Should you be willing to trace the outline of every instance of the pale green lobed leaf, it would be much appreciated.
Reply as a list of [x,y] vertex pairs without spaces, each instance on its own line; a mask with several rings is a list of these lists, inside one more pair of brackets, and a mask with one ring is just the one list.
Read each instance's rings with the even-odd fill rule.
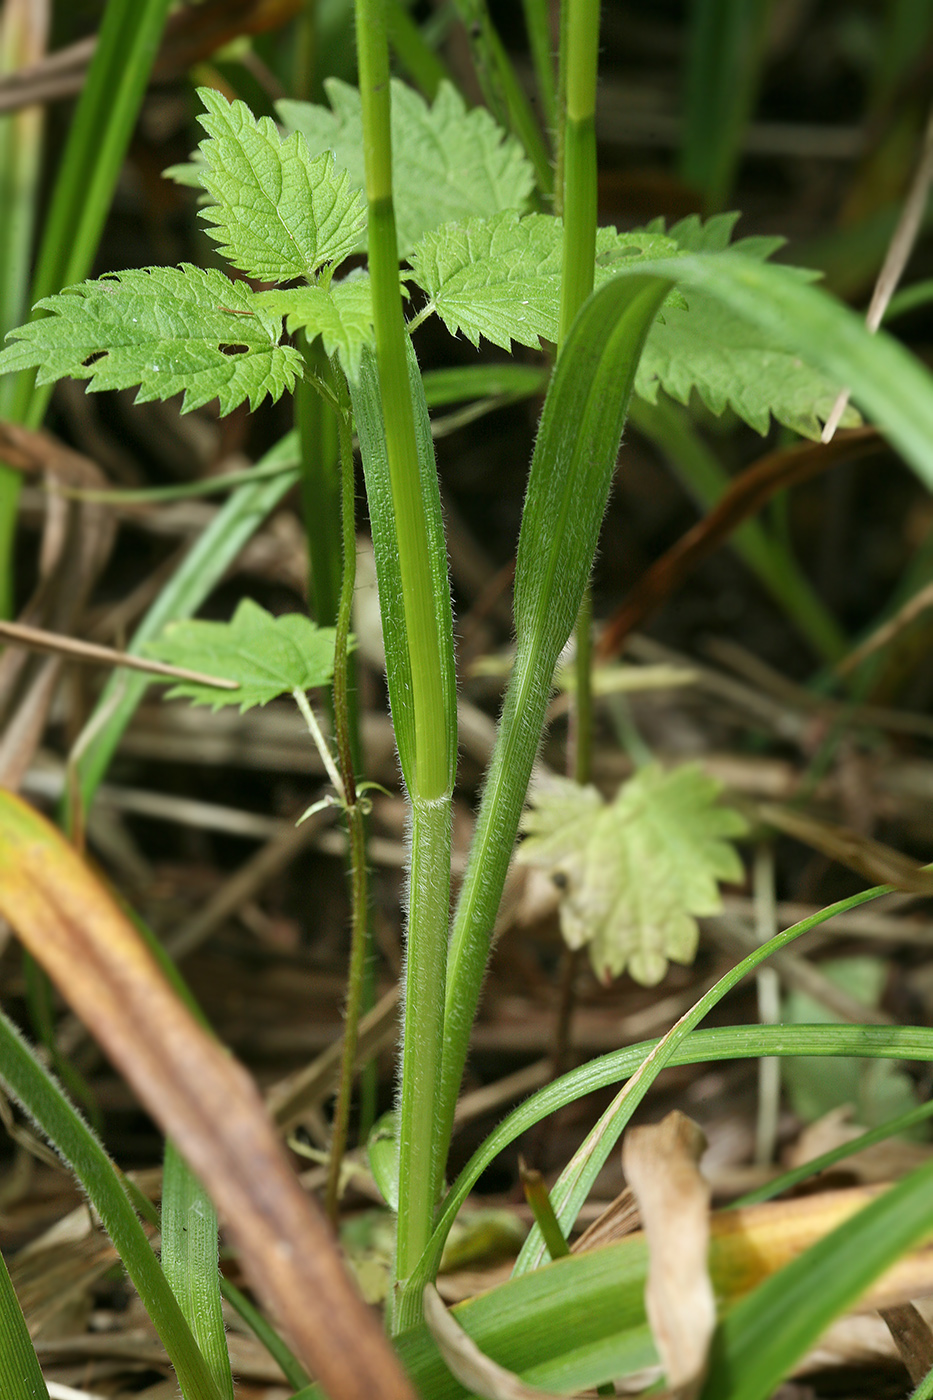
[[293,347],[280,345],[281,318],[264,311],[246,282],[229,280],[219,269],[204,270],[185,264],[178,268],[134,269],[80,284],[39,302],[37,308],[53,313],[10,332],[6,348],[0,353],[0,374],[36,367],[39,385],[67,376],[90,381],[89,390],[124,389],[138,385],[137,403],[169,398],[184,391],[183,412],[189,412],[217,398],[223,415],[247,399],[253,409],[268,395],[277,400],[285,390],[290,391],[301,368],[301,357]]
[[270,117],[256,119],[242,101],[229,102],[214,89],[200,88],[198,93],[208,112],[198,118],[208,135],[199,148],[206,164],[200,181],[215,202],[200,211],[227,260],[248,275],[272,283],[312,277],[324,266],[336,264],[359,246],[365,223],[365,209],[359,193],[328,152],[312,157],[303,138],[296,133],[284,141]]
[[[476,346],[481,336],[509,351],[512,341],[536,348],[540,339],[557,342],[563,237],[561,221],[552,215],[534,214],[523,217],[510,210],[487,219],[472,218],[458,224],[449,223],[424,235],[410,255],[413,279],[429,296],[430,302],[452,334],[462,333]],[[673,256],[678,250],[673,240],[662,234],[643,230],[620,234],[614,227],[597,230],[595,284],[596,288],[625,266],[634,267],[640,259]]]
[[[399,254],[404,258],[424,232],[451,220],[492,215],[506,208],[524,209],[534,185],[533,170],[517,139],[504,133],[485,108],[469,109],[451,84],[442,82],[432,107],[407,84],[392,80],[392,131],[394,196]],[[358,89],[332,78],[324,83],[332,109],[291,100],[280,101],[276,107],[286,126],[303,134],[312,154],[331,150],[356,189],[364,188],[361,106]]]
[[343,279],[333,281],[328,288],[320,286],[308,286],[257,293],[257,299],[270,314],[285,316],[289,334],[303,328],[310,339],[321,336],[325,352],[330,356],[337,354],[348,378],[354,383],[358,381],[363,347],[374,340],[371,289],[368,274],[356,269]]
[[328,684],[332,676],[335,641],[334,628],[319,628],[304,614],[290,613],[275,618],[253,600],[242,599],[232,619],[226,623],[187,619],[170,624],[158,639],[146,644],[144,652],[160,660],[240,683],[238,691],[227,691],[189,681],[173,684],[166,698],[184,698],[216,709],[236,703],[242,712],[294,690],[304,691]]
[[547,869],[561,891],[560,916],[564,938],[570,948],[587,947],[596,975],[606,982],[626,971],[644,986],[656,985],[664,976],[669,960],[689,964],[695,955],[698,936],[696,916],[716,914],[722,907],[718,881],[740,881],[743,866],[730,840],[748,829],[740,813],[717,803],[722,787],[690,763],[667,772],[655,764],[640,770],[620,791],[613,803],[605,804],[596,790],[560,779],[537,792],[521,823],[527,837],[518,850],[518,861]]

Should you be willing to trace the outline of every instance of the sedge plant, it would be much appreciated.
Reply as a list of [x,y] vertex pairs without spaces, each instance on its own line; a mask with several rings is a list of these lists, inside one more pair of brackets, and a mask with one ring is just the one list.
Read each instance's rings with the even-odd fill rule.
[[[933,486],[933,378],[889,337],[871,337],[853,315],[795,270],[768,262],[780,239],[732,239],[734,215],[624,231],[597,227],[594,117],[599,21],[594,0],[564,0],[558,76],[548,100],[559,124],[559,215],[547,212],[548,169],[483,1],[467,7],[491,98],[513,135],[442,82],[431,105],[391,78],[385,0],[356,0],[359,88],[330,84],[330,108],[283,101],[279,112],[285,131],[210,88],[199,90],[205,134],[196,161],[175,173],[205,195],[204,218],[223,258],[248,280],[193,266],[124,271],[41,298],[37,318],[13,332],[0,356],[0,373],[36,374],[40,387],[68,374],[96,389],[137,387],[140,401],[184,393],[184,412],[217,400],[222,413],[297,389],[325,405],[340,467],[326,489],[342,511],[343,575],[338,597],[332,563],[318,559],[314,592],[337,629],[268,616],[247,604],[229,625],[186,622],[250,533],[299,476],[301,435],[290,435],[241,483],[141,625],[130,646],[237,681],[240,708],[292,693],[325,755],[348,824],[354,885],[353,988],[361,987],[366,910],[362,804],[351,743],[347,675],[354,550],[352,432],[362,455],[378,577],[391,711],[410,815],[404,996],[394,1148],[381,1181],[398,1214],[390,1325],[410,1372],[431,1400],[463,1390],[441,1373],[422,1321],[423,1288],[436,1274],[447,1231],[481,1170],[518,1132],[594,1087],[626,1082],[552,1193],[558,1224],[565,1233],[634,1108],[663,1065],[736,1055],[824,1053],[933,1059],[933,1034],[920,1028],[838,1027],[698,1031],[698,1022],[727,990],[805,928],[797,925],[746,958],[658,1044],[632,1047],[565,1076],[522,1106],[490,1137],[448,1192],[444,1179],[454,1113],[504,884],[522,817],[558,659],[576,625],[585,658],[587,585],[632,394],[661,439],[669,401],[699,397],[764,431],[771,419],[813,437],[842,383],[925,483]],[[428,399],[412,335],[429,315],[475,344],[557,346],[529,473],[517,549],[514,658],[457,907],[450,911],[450,822],[457,753],[457,704],[450,588]],[[639,1301],[645,1261],[629,1250],[631,1313],[609,1304],[609,1273],[594,1261],[547,1262],[541,1238],[531,1235],[511,1285],[462,1311],[484,1342],[505,1338],[511,1364],[543,1384],[591,1385],[643,1364],[652,1351]],[[761,1396],[814,1337],[816,1327],[933,1223],[926,1168],[853,1234],[876,1242],[847,1273],[851,1243],[830,1235],[821,1247],[819,1308],[803,1276],[786,1285],[787,1320],[757,1353],[764,1303],[733,1313],[713,1372],[719,1395]],[[204,1239],[182,1248],[185,1212],[207,1205],[171,1148],[166,1289],[154,1278],[121,1200],[113,1206],[149,1305],[167,1319],[185,1397],[230,1395],[229,1372],[219,1352],[219,1295],[187,1277],[216,1271],[216,1224],[208,1214]],[[0,1072],[66,1156],[87,1173],[94,1154],[13,1037],[0,1044]],[[77,794],[90,803],[144,684],[113,679],[74,755]],[[336,764],[306,698],[334,675]],[[354,1060],[350,1015],[333,1155],[339,1167]],[[569,1341],[554,1324],[569,1288],[587,1304]],[[227,694],[187,681],[172,692],[218,706]],[[839,652],[840,636],[829,619],[818,633],[825,654]],[[340,277],[341,264],[365,250],[367,266]],[[637,965],[664,969],[667,948]],[[546,44],[538,43],[536,66],[548,76]],[[281,1352],[297,1392],[303,1375]],[[541,39],[540,6],[526,7]],[[589,667],[577,679],[583,709]]]

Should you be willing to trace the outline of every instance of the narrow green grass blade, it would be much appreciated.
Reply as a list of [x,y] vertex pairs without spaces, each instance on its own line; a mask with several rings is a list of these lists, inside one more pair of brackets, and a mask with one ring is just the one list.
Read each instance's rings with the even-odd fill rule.
[[836,1316],[855,1303],[873,1281],[903,1254],[933,1232],[933,1163],[924,1164],[771,1277],[725,1316],[714,1341],[709,1372],[702,1393],[703,1400],[765,1400]]
[[[153,604],[134,635],[128,650],[139,655],[144,643],[156,636],[169,621],[191,616],[222,577],[229,565],[298,478],[297,471],[261,478],[238,489],[222,507]],[[126,671],[112,676],[76,744],[76,768],[82,804],[87,809],[103,777],[115,750],[149,683],[146,677]],[[298,466],[298,445],[296,435],[291,432],[261,459],[258,468]]]
[[[364,349],[359,381],[349,384],[366,483],[378,580],[392,717],[401,766],[410,793],[417,792],[415,718],[407,614],[400,562],[397,529],[376,359],[371,350]],[[448,738],[456,733],[456,686],[452,643],[446,549],[430,422],[414,350],[408,340],[409,383],[417,409],[415,424],[421,493],[424,504],[430,561],[430,585],[434,593],[435,623],[441,643],[441,686],[443,697],[447,775],[451,785],[455,774],[456,746]]]
[[546,0],[523,0],[523,10],[529,45],[537,83],[537,91],[546,130],[553,134],[556,130],[558,122],[557,82],[555,67],[554,42],[551,32],[551,8]]
[[174,1365],[185,1400],[223,1400],[128,1198],[115,1167],[93,1133],[5,1016],[0,1013],[0,1076],[12,1094],[69,1165],[99,1215]]
[[[312,601],[312,615],[320,626],[334,626],[337,617],[342,567],[340,543],[341,535],[339,457],[336,416],[333,408],[307,379],[298,379],[294,390],[295,422],[300,444],[302,513],[310,560],[309,596]],[[302,332],[299,341],[304,363],[313,374],[331,384],[331,366],[319,338],[309,345]]]
[[163,1270],[210,1371],[222,1400],[234,1400],[233,1380],[222,1313],[219,1281],[217,1216],[209,1197],[171,1142],[167,1140],[165,1149],[161,1217],[161,1261]]
[[738,163],[743,134],[757,95],[770,11],[770,0],[696,0],[691,9],[685,89],[684,134],[680,165],[683,179],[703,194],[707,213],[723,209]]
[[548,369],[514,363],[506,363],[499,365],[483,365],[427,370],[422,377],[428,408],[443,407],[486,397],[501,396],[528,397],[546,392],[549,376]]
[[515,611],[518,647],[452,931],[448,970],[442,1098],[437,1112],[448,1139],[498,906],[541,733],[554,666],[576,620],[592,564],[637,364],[647,332],[670,284],[654,278],[630,282],[628,288],[615,278],[587,301],[571,329],[553,375],[536,441],[519,539],[515,589]]
[[[41,107],[33,106],[0,118],[0,208],[4,211],[0,226],[0,342],[11,329],[24,322],[28,311],[26,296],[29,283],[33,233],[40,168],[44,112]],[[0,17],[0,72],[9,73],[38,61],[45,50],[48,10],[46,6],[26,0],[8,0]],[[14,379],[7,376],[0,380],[0,414],[8,416],[14,393]]]
[[222,1296],[239,1315],[279,1365],[289,1384],[298,1390],[309,1385],[309,1378],[304,1368],[264,1316],[230,1280],[222,1276],[220,1284]]
[[49,1400],[48,1392],[21,1308],[4,1261],[0,1255],[0,1394],[7,1400]]
[[[688,1035],[705,1017],[713,1007],[747,975],[753,972],[774,952],[786,946],[837,912],[869,901],[890,890],[888,885],[865,891],[794,924],[754,950],[732,968],[682,1016],[646,1059],[634,1076],[619,1092],[576,1152],[552,1189],[551,1200],[562,1228],[569,1231],[598,1174],[637,1107],[654,1081]],[[544,1243],[539,1231],[532,1229],[520,1253],[515,1268],[520,1273],[536,1267],[546,1258]]]
[[426,98],[433,103],[441,82],[446,80],[456,85],[452,74],[425,38],[420,27],[412,18],[407,7],[399,0],[388,0],[386,14],[389,43],[401,67]]
[[933,1115],[933,1098],[918,1107],[859,1135],[855,1138],[810,1160],[795,1168],[776,1177],[732,1202],[734,1209],[771,1200],[806,1180],[874,1145],[906,1132],[923,1123]]

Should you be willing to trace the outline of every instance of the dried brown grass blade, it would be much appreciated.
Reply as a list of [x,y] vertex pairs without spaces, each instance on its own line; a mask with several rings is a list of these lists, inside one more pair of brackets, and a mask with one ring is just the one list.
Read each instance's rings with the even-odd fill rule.
[[912,1381],[916,1386],[933,1368],[933,1333],[928,1323],[912,1302],[896,1306],[880,1309],[880,1314],[889,1330]]
[[302,1193],[251,1078],[193,1018],[176,996],[131,924],[59,832],[13,794],[0,792],[0,910],[137,1093],[139,1099],[172,1139],[211,1195],[258,1294],[278,1318],[298,1355],[334,1400],[415,1400],[413,1391],[374,1316],[365,1308],[342,1264],[330,1231],[313,1202]]
[[757,810],[761,819],[778,830],[797,839],[859,874],[871,884],[890,884],[906,892],[929,895],[933,892],[933,872],[897,850],[849,828],[830,823],[787,807],[767,803],[758,805]]
[[710,1231],[710,1186],[700,1174],[697,1163],[706,1143],[700,1127],[676,1110],[659,1124],[633,1129],[626,1135],[622,1155],[623,1167],[641,1211],[650,1256],[645,1294],[646,1311],[671,1394],[681,1400],[691,1400],[700,1390],[707,1368],[708,1352],[716,1322],[716,1307],[708,1263]]

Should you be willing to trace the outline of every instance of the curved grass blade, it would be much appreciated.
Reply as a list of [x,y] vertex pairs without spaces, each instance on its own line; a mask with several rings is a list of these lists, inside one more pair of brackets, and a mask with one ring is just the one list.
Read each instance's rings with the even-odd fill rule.
[[[483,1143],[461,1172],[445,1200],[428,1250],[420,1262],[417,1277],[425,1282],[435,1277],[449,1228],[480,1174],[510,1142],[544,1117],[585,1094],[632,1076],[665,1043],[669,1064],[693,1063],[704,1058],[700,1046],[716,1044],[710,1059],[744,1057],[750,1038],[767,1047],[750,1053],[766,1055],[786,1055],[787,1035],[799,1027],[732,1027],[722,1031],[694,1031],[685,1038],[657,1040],[601,1057],[554,1081],[514,1110]],[[755,968],[775,947],[778,940],[784,943],[833,917],[891,892],[889,886],[877,886],[838,902],[804,920],[757,949],[727,974],[731,986]],[[840,1054],[842,1043],[853,1043],[848,1033],[855,1028],[854,1040],[861,1048],[856,1053],[869,1058],[879,1053],[879,1042],[871,1027],[824,1027],[831,1035],[820,1035],[817,1028],[806,1028],[807,1042],[818,1045],[817,1054]],[[933,1056],[933,1032],[917,1027],[884,1028],[888,1038],[881,1045],[921,1044],[926,1048],[919,1059]],[[891,1049],[880,1052],[894,1058],[911,1058],[913,1051]],[[558,1205],[552,1192],[552,1204]],[[566,1230],[567,1220],[560,1220]]]
[[439,1115],[447,1142],[488,954],[491,934],[543,725],[554,667],[575,623],[592,564],[634,377],[644,340],[670,285],[665,279],[614,279],[587,300],[567,337],[552,378],[534,450],[518,547],[515,589],[515,613],[518,648],[452,932],[448,966],[444,1064]]

